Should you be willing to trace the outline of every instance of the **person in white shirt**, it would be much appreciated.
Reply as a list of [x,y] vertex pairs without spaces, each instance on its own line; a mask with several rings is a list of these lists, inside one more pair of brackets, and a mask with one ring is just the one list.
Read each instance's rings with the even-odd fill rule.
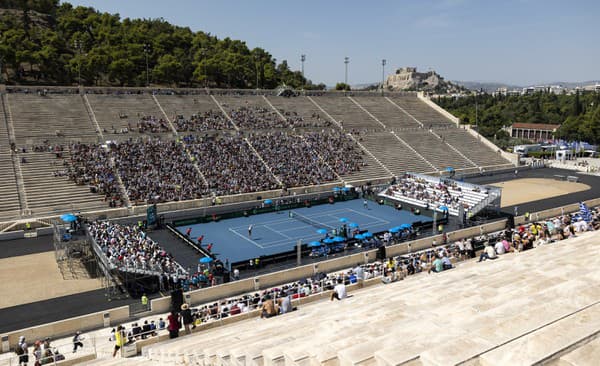
[[483,261],[487,259],[488,259],[492,260],[497,258],[497,256],[495,250],[493,246],[489,244],[487,244],[484,250],[481,254],[479,260],[479,262]]
[[505,254],[505,249],[503,244],[502,241],[498,241],[495,245],[494,247],[497,254],[500,255]]
[[344,299],[347,296],[346,287],[342,279],[338,279],[338,284],[334,287],[330,300],[333,301],[335,297],[335,299],[340,300]]
[[362,288],[364,283],[364,278],[365,278],[363,269],[362,268],[359,263],[353,270],[356,276],[358,288]]

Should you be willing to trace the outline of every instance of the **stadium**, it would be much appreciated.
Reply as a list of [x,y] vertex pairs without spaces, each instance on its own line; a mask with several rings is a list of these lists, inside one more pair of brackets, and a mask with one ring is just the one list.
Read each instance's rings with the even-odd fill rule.
[[500,148],[473,127],[439,106],[423,91],[380,90],[313,90],[283,86],[272,89],[258,89],[258,70],[255,89],[221,88],[217,83],[203,87],[55,85],[0,83],[0,293],[0,365],[42,364],[65,365],[340,365],[595,365],[600,358],[600,275],[597,243],[600,226],[600,175],[557,168],[544,159],[526,159]]

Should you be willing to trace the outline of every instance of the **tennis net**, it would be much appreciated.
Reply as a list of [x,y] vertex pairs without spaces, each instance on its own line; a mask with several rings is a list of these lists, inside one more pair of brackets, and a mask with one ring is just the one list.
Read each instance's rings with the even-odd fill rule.
[[310,225],[318,229],[322,228],[335,229],[335,228],[331,226],[324,223],[318,222],[298,213],[294,211],[291,211],[291,217],[299,221]]

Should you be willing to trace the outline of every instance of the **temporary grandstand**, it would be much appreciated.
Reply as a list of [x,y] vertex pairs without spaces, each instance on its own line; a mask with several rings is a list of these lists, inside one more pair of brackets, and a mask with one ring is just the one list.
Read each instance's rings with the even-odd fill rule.
[[500,207],[501,189],[497,187],[476,185],[447,178],[434,177],[420,174],[408,173],[398,178],[399,182],[389,187],[379,194],[380,197],[422,208],[430,208],[439,212],[446,212],[453,216],[460,216],[462,211],[467,217],[472,217],[485,208]]
[[[222,120],[218,129],[199,130],[191,133],[218,138],[234,131],[238,139],[235,143],[244,145],[238,153],[251,156],[278,189],[263,192],[258,189],[252,197],[236,194],[250,192],[229,190],[215,187],[173,202],[162,202],[161,211],[201,207],[216,196],[221,196],[221,202],[234,202],[255,199],[256,194],[265,198],[282,195],[278,188],[288,188],[287,194],[331,189],[329,184],[363,184],[367,182],[383,182],[407,172],[441,175],[450,166],[460,176],[513,167],[512,157],[499,151],[486,139],[458,125],[454,119],[420,94],[412,93],[339,93],[335,92],[297,93],[292,97],[277,96],[270,90],[155,90],[141,89],[22,87],[7,86],[1,96],[0,128],[0,159],[7,168],[0,177],[0,189],[3,193],[0,220],[7,222],[3,228],[18,220],[54,217],[62,213],[78,211],[90,216],[125,216],[142,211],[148,202],[144,200],[129,201],[127,194],[131,188],[118,162],[109,156],[117,186],[122,193],[123,207],[109,207],[110,199],[94,193],[81,180],[79,185],[59,172],[69,165],[69,145],[74,142],[88,144],[154,138],[181,143],[189,164],[198,172],[198,179],[208,183],[207,178],[220,182],[214,177],[209,177],[202,165],[202,156],[192,155],[196,150],[183,139],[189,133],[177,124],[178,116],[188,117],[205,113]],[[288,137],[306,153],[304,161],[314,161],[313,171],[321,171],[320,176],[304,181],[288,181],[276,172],[281,164],[287,164],[284,168],[298,170],[298,164],[261,147],[259,143],[272,134]],[[330,155],[318,141],[312,143],[306,139],[313,133],[321,132],[324,126],[346,137],[351,148],[360,154],[361,164],[360,171],[341,170],[335,165],[341,157]],[[257,108],[277,126],[260,130],[236,118],[232,113],[241,108]],[[141,119],[160,120],[163,126],[158,132],[136,126]]]

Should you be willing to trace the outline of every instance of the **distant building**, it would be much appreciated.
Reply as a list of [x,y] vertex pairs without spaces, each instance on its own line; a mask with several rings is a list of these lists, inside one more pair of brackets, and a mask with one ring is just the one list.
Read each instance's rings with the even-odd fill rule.
[[551,141],[555,139],[556,132],[560,126],[560,124],[549,124],[527,123],[514,123],[505,130],[509,133],[512,138],[518,138],[525,139],[537,142]]

